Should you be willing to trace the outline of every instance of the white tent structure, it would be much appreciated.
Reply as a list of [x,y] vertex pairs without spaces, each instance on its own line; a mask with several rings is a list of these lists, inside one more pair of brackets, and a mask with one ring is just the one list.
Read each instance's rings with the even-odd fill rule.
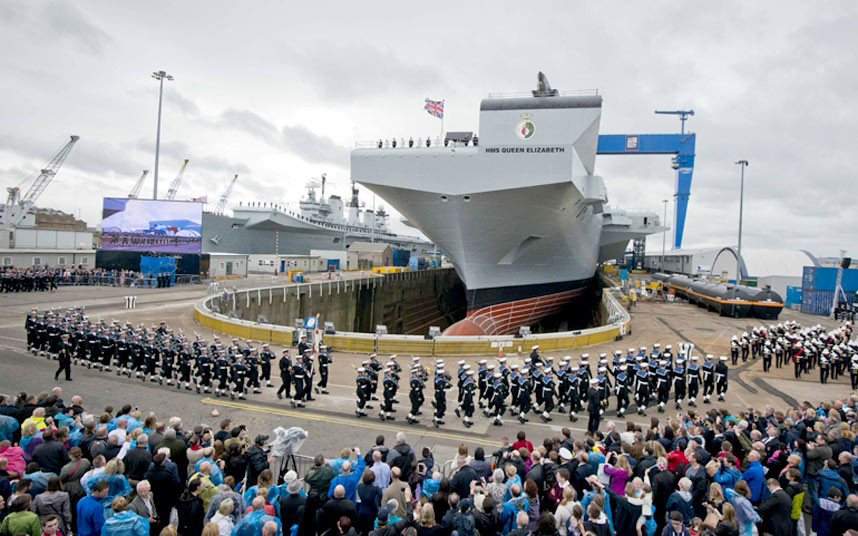
[[[756,279],[759,287],[768,285],[784,298],[787,286],[801,286],[804,266],[819,266],[819,262],[812,254],[803,250],[792,250],[749,248],[743,248],[739,266],[741,280]],[[736,280],[737,254],[735,247],[725,247],[718,252],[712,265],[711,274],[722,279]]]

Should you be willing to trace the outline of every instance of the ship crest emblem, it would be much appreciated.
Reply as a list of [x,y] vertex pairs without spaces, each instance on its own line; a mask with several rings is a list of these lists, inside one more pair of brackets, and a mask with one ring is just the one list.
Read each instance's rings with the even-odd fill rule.
[[531,139],[535,133],[535,125],[530,114],[522,114],[521,119],[516,125],[515,130],[516,135],[519,139],[526,140]]

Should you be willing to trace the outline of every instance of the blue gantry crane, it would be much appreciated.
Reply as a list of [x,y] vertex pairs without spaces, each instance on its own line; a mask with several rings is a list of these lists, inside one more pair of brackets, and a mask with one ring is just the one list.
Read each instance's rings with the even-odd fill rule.
[[655,111],[656,114],[677,115],[681,122],[681,132],[677,134],[611,134],[599,136],[597,154],[612,155],[652,155],[665,154],[674,155],[672,159],[672,168],[677,171],[676,178],[674,217],[674,239],[673,248],[677,250],[681,247],[694,167],[696,134],[692,133],[685,133],[685,121],[694,114],[694,110],[677,110],[673,111]]

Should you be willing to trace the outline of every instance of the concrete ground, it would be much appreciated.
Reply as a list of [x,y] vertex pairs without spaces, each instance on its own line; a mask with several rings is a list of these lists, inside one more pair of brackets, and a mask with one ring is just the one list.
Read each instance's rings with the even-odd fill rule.
[[[576,424],[556,413],[552,422],[544,424],[535,416],[523,427],[510,418],[504,427],[496,427],[480,415],[475,416],[476,426],[466,430],[452,412],[455,403],[455,389],[449,393],[447,424],[439,430],[427,425],[431,420],[428,395],[420,425],[409,426],[403,422],[407,407],[407,386],[400,390],[397,420],[382,423],[373,410],[368,418],[358,419],[354,416],[354,368],[367,356],[335,353],[331,370],[330,395],[320,395],[304,409],[296,410],[275,396],[276,389],[270,388],[241,402],[215,398],[91,370],[74,367],[72,382],[60,382],[66,401],[74,394],[83,395],[87,408],[117,407],[128,402],[144,411],[154,411],[163,419],[179,414],[189,424],[202,422],[215,426],[224,417],[248,424],[252,433],[267,433],[276,426],[300,426],[310,433],[301,453],[335,455],[342,446],[371,447],[377,434],[383,434],[391,440],[396,431],[405,430],[412,446],[432,446],[438,460],[449,460],[460,443],[493,447],[522,428],[536,440],[559,434],[560,428],[568,426],[576,434],[584,434],[586,413]],[[124,296],[132,293],[127,289],[96,287],[67,287],[51,293],[0,294],[0,393],[39,392],[57,385],[52,379],[56,363],[25,352],[24,320],[27,310],[85,305],[90,318],[151,323],[166,320],[174,330],[182,329],[191,338],[196,331],[209,340],[214,334],[193,321],[193,304],[208,293],[205,284],[164,289],[134,289],[138,299],[136,310],[124,310]],[[729,338],[761,323],[755,319],[727,319],[685,303],[639,302],[632,312],[632,333],[622,340],[574,351],[554,353],[555,358],[588,352],[591,356],[659,342],[664,346],[682,341],[693,342],[698,354],[729,355]],[[735,412],[770,405],[780,408],[806,400],[814,403],[850,394],[849,378],[832,381],[822,390],[816,373],[794,381],[791,368],[762,373],[761,360],[750,361],[731,369],[728,399],[719,405]],[[781,321],[792,319],[804,325],[821,324],[830,328],[837,325],[827,319],[784,310]],[[224,282],[226,286],[241,288],[272,285],[271,276]],[[626,419],[647,426],[650,418],[631,415]],[[602,422],[615,418],[613,404]],[[456,359],[447,357],[448,368],[456,369]],[[400,356],[403,366],[407,366],[412,356]],[[480,357],[462,358],[474,366]],[[434,357],[423,355],[423,362],[429,364]],[[508,355],[510,364],[521,357]],[[661,415],[651,408],[648,416]],[[282,276],[273,284],[284,284]],[[220,413],[219,417],[211,416],[214,409]],[[498,356],[488,356],[491,363]]]

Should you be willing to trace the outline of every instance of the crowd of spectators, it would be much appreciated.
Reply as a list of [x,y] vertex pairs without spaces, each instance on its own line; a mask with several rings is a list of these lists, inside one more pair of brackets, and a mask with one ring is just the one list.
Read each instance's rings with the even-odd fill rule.
[[574,436],[570,428],[534,444],[524,431],[489,448],[462,446],[451,460],[436,460],[430,448],[414,449],[402,431],[391,446],[383,435],[365,449],[356,446],[316,455],[303,466],[285,464],[277,439],[286,431],[278,427],[274,439],[225,418],[215,430],[203,424],[187,427],[179,416],[168,418],[126,407],[87,408],[81,395],[64,402],[61,388],[35,395],[24,393],[0,401],[0,534],[171,535],[416,536],[498,536],[717,535],[750,536],[756,534],[838,536],[858,533],[858,440],[858,397],[780,410],[768,407],[733,414],[723,409],[691,410],[661,419],[653,417],[649,426],[608,421],[601,431]]
[[77,266],[57,267],[40,266],[27,268],[0,267],[0,292],[17,292],[50,291],[55,290],[60,286],[92,285],[122,287],[160,287],[171,286],[159,280],[159,274],[149,274],[128,270],[110,270],[98,268],[89,269],[82,265]]

